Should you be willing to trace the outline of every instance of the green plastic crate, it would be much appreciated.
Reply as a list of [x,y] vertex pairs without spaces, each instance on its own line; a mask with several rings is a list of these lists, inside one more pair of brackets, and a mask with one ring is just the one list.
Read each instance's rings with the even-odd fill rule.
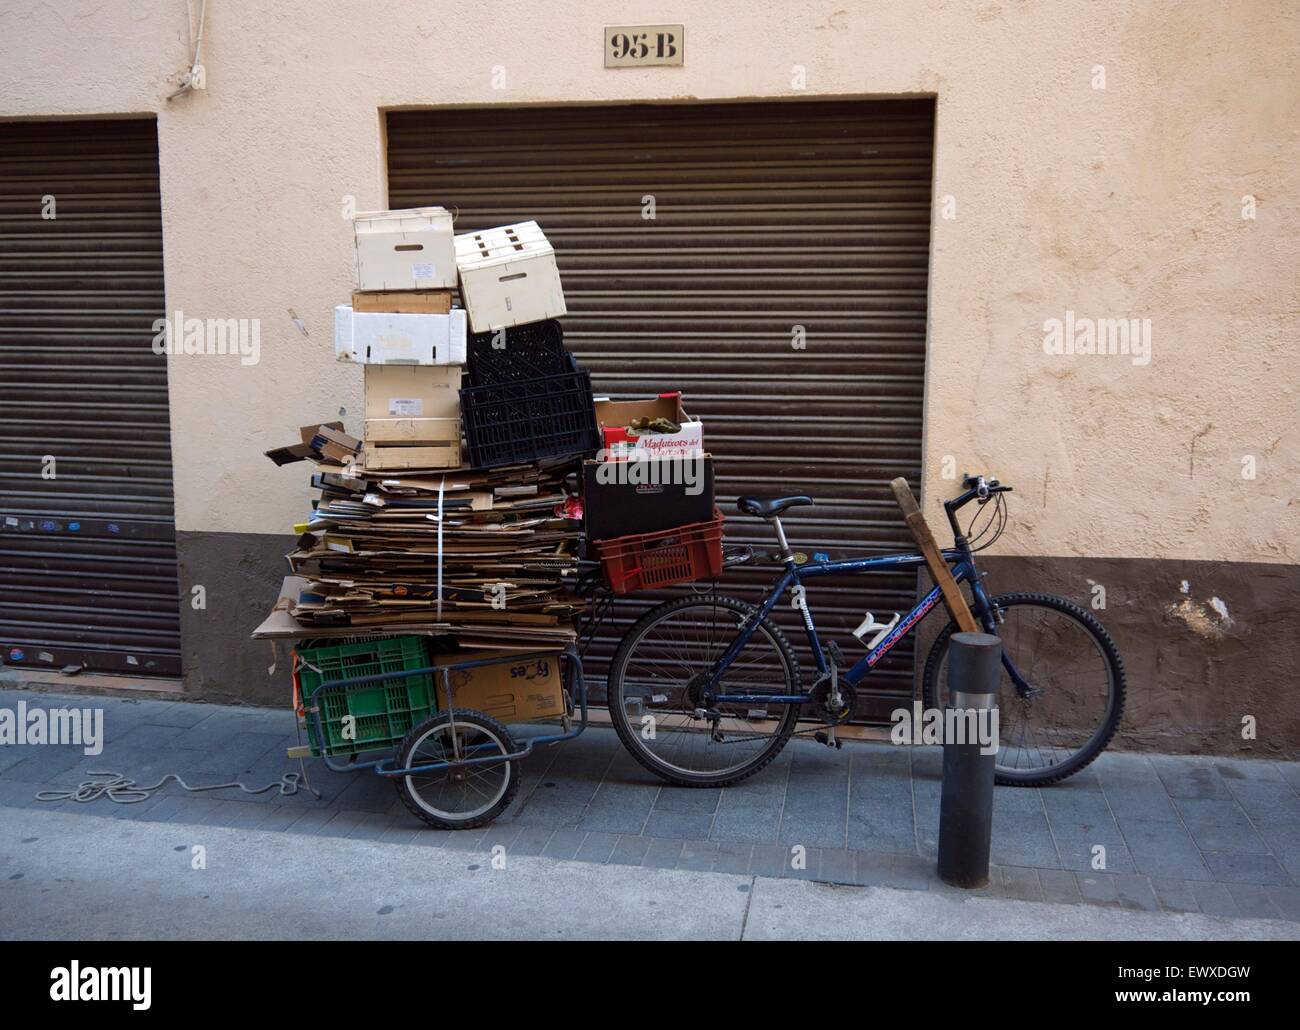
[[[303,706],[308,709],[318,702],[328,755],[343,755],[395,747],[411,727],[429,716],[436,707],[432,675],[427,672],[326,691],[317,698],[313,697],[323,682],[430,667],[424,637],[407,636],[367,640],[355,643],[298,649],[296,662]],[[323,753],[309,710],[307,724],[309,743],[315,756]],[[348,715],[355,717],[354,738],[345,738],[343,720]]]

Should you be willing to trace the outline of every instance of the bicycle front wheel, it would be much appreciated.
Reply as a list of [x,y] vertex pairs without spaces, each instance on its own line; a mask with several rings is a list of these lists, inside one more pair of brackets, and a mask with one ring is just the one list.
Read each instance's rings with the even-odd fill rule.
[[[797,723],[800,704],[706,700],[701,693],[702,681],[738,635],[741,626],[756,615],[756,608],[737,599],[703,594],[671,601],[652,609],[630,629],[617,650],[608,674],[608,703],[611,720],[623,744],[643,766],[667,781],[680,786],[711,787],[731,785],[757,772],[771,762],[786,744]],[[718,693],[788,695],[800,693],[797,660],[786,638],[775,625],[764,618],[722,677]]]
[[[1061,781],[1091,763],[1110,744],[1122,717],[1125,698],[1125,676],[1117,649],[1101,623],[1085,610],[1065,599],[1034,593],[1012,593],[991,598],[1002,617],[996,628],[1004,652],[1033,692],[1023,697],[1003,664],[998,689],[1000,747],[996,759],[996,780],[1003,785],[1042,786]],[[942,708],[947,700],[947,658],[950,638],[956,627],[951,621],[935,641],[925,666],[922,693],[927,707]]]

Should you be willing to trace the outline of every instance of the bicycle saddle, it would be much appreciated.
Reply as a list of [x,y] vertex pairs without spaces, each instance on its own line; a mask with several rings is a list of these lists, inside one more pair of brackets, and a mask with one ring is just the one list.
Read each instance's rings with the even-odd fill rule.
[[812,498],[806,495],[796,495],[785,497],[771,498],[739,497],[737,501],[737,508],[743,513],[764,518],[779,516],[787,509],[794,506],[811,505],[815,503]]

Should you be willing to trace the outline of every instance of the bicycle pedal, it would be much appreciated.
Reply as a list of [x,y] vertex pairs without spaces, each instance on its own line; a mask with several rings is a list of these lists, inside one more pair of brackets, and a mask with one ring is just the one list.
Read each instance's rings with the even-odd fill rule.
[[826,649],[834,665],[838,667],[844,667],[846,664],[842,651],[836,641],[832,640],[826,644]]
[[823,731],[818,731],[814,733],[814,740],[819,743],[837,750],[842,749],[842,741]]

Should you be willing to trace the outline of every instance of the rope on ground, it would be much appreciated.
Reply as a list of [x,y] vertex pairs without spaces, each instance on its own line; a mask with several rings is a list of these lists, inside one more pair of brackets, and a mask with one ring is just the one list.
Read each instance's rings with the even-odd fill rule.
[[236,788],[250,795],[258,795],[277,788],[280,796],[293,796],[303,786],[319,800],[322,796],[309,782],[304,764],[299,760],[301,773],[288,772],[278,780],[255,789],[237,781],[224,783],[192,786],[186,783],[178,774],[170,773],[151,786],[142,786],[122,773],[109,771],[89,771],[90,777],[71,790],[49,790],[37,792],[36,801],[49,802],[69,800],[80,803],[90,803],[102,797],[119,804],[130,804],[144,802],[173,779],[187,792],[199,792]]

